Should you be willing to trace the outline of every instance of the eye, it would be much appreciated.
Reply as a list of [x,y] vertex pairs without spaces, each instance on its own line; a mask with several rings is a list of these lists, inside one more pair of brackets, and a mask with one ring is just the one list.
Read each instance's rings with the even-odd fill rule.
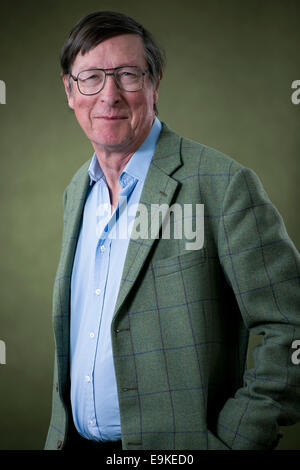
[[99,76],[95,74],[94,74],[92,75],[91,75],[87,77],[82,78],[82,80],[95,80],[99,79]]
[[137,79],[138,78],[138,74],[136,71],[128,70],[120,70],[118,74],[118,78],[122,81],[132,81]]
[[80,73],[78,79],[82,82],[94,82],[98,81],[102,79],[102,74],[97,71],[92,70],[88,70]]
[[134,76],[135,74],[131,72],[125,71],[123,71],[119,74],[122,76]]

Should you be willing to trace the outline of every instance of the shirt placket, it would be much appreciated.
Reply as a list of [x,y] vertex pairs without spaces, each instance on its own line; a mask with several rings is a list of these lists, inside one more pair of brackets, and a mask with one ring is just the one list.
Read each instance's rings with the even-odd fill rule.
[[[98,208],[102,204],[102,216],[106,215],[103,220],[101,225],[97,224],[97,230],[95,230],[95,237],[97,232],[99,237],[95,251],[93,277],[93,290],[91,294],[94,298],[92,304],[94,307],[93,315],[90,315],[89,329],[88,333],[92,342],[91,346],[90,361],[88,367],[89,373],[86,377],[88,398],[86,401],[88,409],[85,415],[87,420],[86,425],[88,434],[93,438],[101,439],[101,423],[97,423],[93,380],[97,349],[103,320],[103,307],[109,268],[109,263],[112,246],[112,238],[114,238],[114,234],[118,233],[119,215],[119,203],[113,214],[107,217],[107,210],[110,210],[110,200],[108,188],[106,184],[103,180],[99,186],[98,201]],[[121,181],[122,188],[119,194],[122,198],[122,205],[127,204],[127,199],[130,195],[137,181],[128,175]]]
[[[103,319],[103,307],[109,268],[109,263],[111,247],[111,240],[109,236],[108,225],[114,230],[113,224],[115,219],[115,214],[105,218],[105,223],[102,223],[101,235],[98,224],[95,232],[95,236],[100,236],[96,245],[94,261],[93,292],[90,294],[94,296],[92,304],[94,305],[93,315],[91,315],[90,331],[89,333],[91,341],[93,342],[90,356],[91,360],[89,368],[91,372],[91,377],[89,398],[87,401],[89,405],[87,416],[87,426],[90,436],[96,438],[101,438],[101,433],[100,428],[97,422],[95,405],[95,401],[93,380],[96,356],[101,327]],[[103,207],[102,215],[110,209],[110,200],[108,188],[104,180],[102,180],[98,195],[98,208],[101,203]]]

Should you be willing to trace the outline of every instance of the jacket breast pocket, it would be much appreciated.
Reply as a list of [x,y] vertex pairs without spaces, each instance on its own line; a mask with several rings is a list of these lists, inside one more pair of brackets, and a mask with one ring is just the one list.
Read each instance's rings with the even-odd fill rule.
[[164,259],[158,260],[153,261],[153,271],[155,277],[161,277],[178,272],[178,271],[182,271],[199,264],[205,264],[207,260],[207,253],[205,248],[200,249],[202,250],[189,251],[180,255],[169,257]]

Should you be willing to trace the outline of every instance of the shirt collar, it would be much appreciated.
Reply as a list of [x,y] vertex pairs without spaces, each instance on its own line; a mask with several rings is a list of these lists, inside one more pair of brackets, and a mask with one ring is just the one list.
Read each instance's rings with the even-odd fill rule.
[[[126,165],[120,176],[119,181],[123,188],[132,178],[143,181],[145,180],[152,157],[155,151],[156,144],[160,134],[162,126],[161,123],[157,117],[155,117],[152,127],[147,137],[139,148],[132,156]],[[104,174],[98,161],[96,153],[94,153],[88,171],[90,178],[90,185],[104,177]]]
[[104,177],[104,174],[99,164],[96,153],[94,153],[91,162],[89,166],[88,173],[90,177],[90,185],[91,185],[99,180],[103,177]]

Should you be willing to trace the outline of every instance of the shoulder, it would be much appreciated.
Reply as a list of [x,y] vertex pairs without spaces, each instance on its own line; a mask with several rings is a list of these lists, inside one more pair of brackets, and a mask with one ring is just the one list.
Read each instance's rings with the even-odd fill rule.
[[182,137],[181,144],[181,155],[184,165],[190,165],[197,166],[197,171],[200,176],[226,176],[230,177],[235,173],[243,168],[243,165],[233,158],[219,150],[209,146],[184,137]]
[[228,174],[232,175],[236,172],[244,168],[237,160],[217,149],[196,141],[182,136],[170,128],[163,122],[160,140],[164,142],[166,149],[178,150],[180,154],[182,165],[183,163],[182,169],[185,171],[201,172],[201,174]]
[[91,159],[89,159],[77,170],[66,187],[63,194],[63,207],[66,208],[66,207],[68,196],[70,200],[76,193],[78,191],[82,188],[82,186],[86,184],[89,178],[88,171],[89,166],[91,161]]
[[255,186],[261,190],[263,190],[262,184],[257,174],[250,168],[243,165],[233,158],[217,149],[196,142],[190,139],[182,138],[181,154],[184,164],[189,164],[187,163],[194,160],[194,168],[197,164],[197,175],[199,180],[204,181],[206,177],[212,182],[214,181],[218,183],[222,180],[225,182],[224,187],[230,186],[239,185],[241,181],[246,181],[249,186]]
[[181,187],[189,194],[200,193],[201,199],[209,206],[213,207],[217,206],[221,208],[226,194],[236,194],[246,190],[247,194],[250,187],[254,192],[258,191],[266,197],[261,183],[259,178],[253,170],[241,164],[234,158],[221,151],[209,146],[181,136],[164,125],[162,131],[164,132],[163,137],[169,139],[169,142],[177,143],[177,147],[181,162],[171,176],[181,183]]
[[88,178],[88,169],[91,162],[91,159],[89,159],[79,168],[71,178],[66,188],[65,187],[65,192],[67,192],[73,189],[75,189],[76,186],[87,178]]
[[79,168],[71,178],[71,179],[68,185],[69,186],[76,184],[83,179],[87,177],[88,173],[88,169],[91,162],[91,159],[89,159]]

